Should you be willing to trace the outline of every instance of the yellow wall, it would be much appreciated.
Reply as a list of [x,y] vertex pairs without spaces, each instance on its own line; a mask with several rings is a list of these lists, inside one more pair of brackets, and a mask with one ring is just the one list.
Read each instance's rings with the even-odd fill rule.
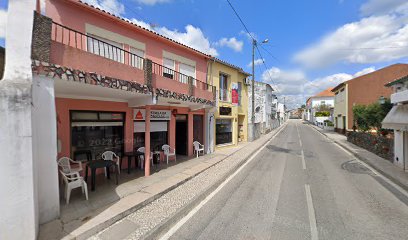
[[[350,129],[347,123],[348,121],[348,115],[347,117],[348,109],[348,86],[347,84],[341,88],[337,91],[335,92],[339,93],[335,95],[334,110],[334,115],[333,113],[335,127],[341,129],[343,128],[343,116],[346,116],[346,129]],[[336,122],[335,120],[337,116],[337,121],[338,126],[336,126]],[[338,117],[339,113],[342,117]],[[343,92],[340,91],[343,90]]]
[[[240,119],[243,125],[242,128],[243,130],[241,134],[242,138],[242,141],[247,141],[248,127],[248,86],[245,85],[244,80],[248,75],[242,73],[238,70],[227,65],[217,62],[211,62],[210,67],[209,76],[209,80],[219,91],[219,77],[220,73],[228,75],[228,85],[229,101],[225,102],[225,101],[218,100],[218,105],[215,114],[215,119],[214,124],[216,123],[216,119],[231,119],[232,121],[233,134],[232,135],[233,141],[233,145],[238,145],[238,123]],[[231,98],[232,82],[241,82],[242,89],[241,92],[241,105],[239,106],[233,105],[231,102]],[[230,107],[232,110],[231,116],[220,116],[219,111],[219,107]],[[214,127],[214,136],[216,139],[216,127]],[[217,98],[219,99],[219,94],[217,94]],[[216,149],[220,147],[215,146]],[[216,142],[214,138],[214,144]]]

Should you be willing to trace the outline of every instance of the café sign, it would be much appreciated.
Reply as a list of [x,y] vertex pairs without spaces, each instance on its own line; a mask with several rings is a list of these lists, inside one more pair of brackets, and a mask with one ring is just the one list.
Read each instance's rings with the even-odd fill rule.
[[[151,110],[150,113],[150,120],[159,120],[166,121],[170,120],[171,116],[171,111],[169,110]],[[134,109],[133,116],[133,120],[141,120],[141,121],[145,120],[146,113],[145,109]]]

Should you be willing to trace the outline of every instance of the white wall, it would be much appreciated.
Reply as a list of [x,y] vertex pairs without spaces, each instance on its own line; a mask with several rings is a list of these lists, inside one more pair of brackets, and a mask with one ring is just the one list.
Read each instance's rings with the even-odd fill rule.
[[[393,163],[399,167],[403,169],[404,167],[404,136],[403,131],[394,131],[394,159]],[[398,161],[397,159],[398,157]]]
[[325,105],[333,107],[334,105],[334,97],[321,97],[317,98],[312,98],[312,106],[313,108],[315,107],[319,107],[317,106],[322,105],[323,101]]
[[54,80],[49,78],[36,76],[33,79],[33,86],[32,90],[33,94],[32,110],[33,146],[33,152],[34,164],[36,171],[36,181],[38,192],[38,204],[39,224],[44,223],[56,219],[59,215],[59,194],[57,157],[57,136],[55,100],[54,89]]
[[34,180],[33,144],[31,123],[32,115],[31,111],[32,97],[31,49],[31,43],[33,20],[33,12],[36,4],[36,0],[9,0],[6,33],[6,59],[4,79],[0,83],[0,149],[2,160],[0,171],[0,181],[3,185],[0,189],[0,239],[35,239],[38,231],[38,212],[36,196],[38,195]]

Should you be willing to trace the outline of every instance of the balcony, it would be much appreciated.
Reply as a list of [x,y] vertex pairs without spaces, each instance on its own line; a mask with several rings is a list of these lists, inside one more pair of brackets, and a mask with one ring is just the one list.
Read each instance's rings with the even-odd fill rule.
[[93,72],[114,78],[151,86],[153,89],[166,90],[170,92],[191,96],[211,102],[215,102],[215,96],[216,88],[208,83],[165,67],[148,59],[143,58],[120,47],[102,40],[67,27],[52,21],[51,36],[51,42],[50,63],[57,64],[63,66],[88,72]]
[[406,90],[401,91],[391,94],[391,103],[395,104],[399,103],[403,103],[408,102],[408,89]]

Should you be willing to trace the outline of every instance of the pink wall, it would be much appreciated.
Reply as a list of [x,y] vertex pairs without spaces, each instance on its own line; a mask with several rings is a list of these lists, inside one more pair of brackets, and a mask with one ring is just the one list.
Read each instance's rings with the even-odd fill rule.
[[88,23],[136,40],[146,44],[146,57],[159,64],[162,64],[162,52],[165,50],[192,60],[196,62],[196,78],[206,82],[207,64],[207,57],[204,55],[175,43],[165,39],[147,31],[146,31],[101,12],[92,9],[83,5],[80,6],[71,0],[46,0],[46,15],[51,18],[56,22],[84,33],[85,31],[85,23]]
[[140,69],[118,62],[105,58],[101,57],[97,57],[97,62],[95,54],[94,54],[61,44],[53,41],[51,47],[51,54],[50,58],[51,62],[59,65],[81,70],[89,72],[95,72],[102,75],[107,76],[113,77],[124,80],[136,82],[144,85],[144,71]]

